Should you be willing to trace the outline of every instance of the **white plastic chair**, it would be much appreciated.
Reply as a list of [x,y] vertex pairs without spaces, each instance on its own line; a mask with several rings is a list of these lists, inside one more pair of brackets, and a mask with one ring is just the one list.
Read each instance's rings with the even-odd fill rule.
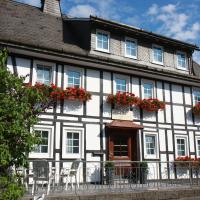
[[66,191],[68,187],[68,184],[72,185],[71,186],[71,188],[73,188],[73,184],[74,184],[78,185],[76,186],[79,187],[79,181],[77,179],[77,174],[81,160],[74,160],[76,161],[72,162],[72,164],[70,168],[71,169],[66,168],[62,168],[60,174],[60,176],[63,180],[66,179],[65,186]]
[[32,171],[33,177],[32,194],[33,195],[34,195],[36,190],[38,190],[39,186],[41,186],[41,188],[44,188],[44,185],[47,185],[46,192],[47,196],[49,194],[51,185],[55,186],[55,171],[51,166],[49,162],[45,161],[33,161],[33,167]]

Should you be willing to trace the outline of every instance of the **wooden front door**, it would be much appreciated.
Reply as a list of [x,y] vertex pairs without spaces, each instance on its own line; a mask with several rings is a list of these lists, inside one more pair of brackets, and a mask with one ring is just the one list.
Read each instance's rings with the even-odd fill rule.
[[[109,139],[108,143],[108,147],[109,149],[108,154],[109,160],[114,161],[115,161],[115,174],[118,175],[125,177],[127,177],[134,167],[133,163],[131,163],[131,161],[136,161],[137,159],[137,151],[136,132],[135,132],[128,130],[110,130],[109,133],[108,139]],[[130,162],[126,162],[126,161],[130,161]]]

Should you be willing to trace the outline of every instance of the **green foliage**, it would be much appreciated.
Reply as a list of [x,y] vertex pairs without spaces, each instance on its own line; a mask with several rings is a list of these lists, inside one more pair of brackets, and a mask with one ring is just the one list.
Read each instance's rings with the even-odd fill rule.
[[32,151],[34,145],[40,142],[38,138],[34,134],[30,134],[30,128],[38,122],[38,116],[41,111],[44,111],[52,105],[52,100],[47,97],[44,93],[34,89],[30,87],[25,86],[24,82],[25,78],[23,77],[18,77],[8,71],[6,67],[6,62],[8,53],[5,49],[0,52],[0,200],[13,200],[18,199],[23,193],[23,188],[21,184],[10,170],[13,166],[18,167],[26,167],[27,165],[28,154]]
[[140,162],[140,166],[139,164],[141,170],[147,173],[148,173],[148,169],[149,171],[148,167],[148,163],[145,161]]

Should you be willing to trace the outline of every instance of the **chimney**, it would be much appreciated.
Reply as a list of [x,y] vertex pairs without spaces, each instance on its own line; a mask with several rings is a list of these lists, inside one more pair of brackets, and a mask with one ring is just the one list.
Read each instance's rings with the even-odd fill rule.
[[61,11],[60,4],[60,0],[41,0],[41,3],[42,7],[41,7],[43,12],[45,13],[59,17],[61,17]]

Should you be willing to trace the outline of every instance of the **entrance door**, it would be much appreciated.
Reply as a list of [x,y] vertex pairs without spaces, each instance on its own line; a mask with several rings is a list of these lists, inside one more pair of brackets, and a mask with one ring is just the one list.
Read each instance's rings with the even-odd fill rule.
[[132,161],[136,161],[137,159],[137,152],[136,135],[137,134],[132,131],[122,130],[119,132],[120,130],[111,130],[113,131],[109,131],[109,153],[108,151],[109,160],[115,161],[115,171],[116,175],[121,175],[119,176],[125,177],[129,176],[130,173],[132,173],[134,165],[130,162]]
[[124,136],[120,135],[119,134],[116,138],[116,135],[112,135],[110,136],[109,153],[109,159],[112,160],[131,161],[132,159],[132,150],[131,152],[132,146],[132,140],[131,136],[123,135]]

